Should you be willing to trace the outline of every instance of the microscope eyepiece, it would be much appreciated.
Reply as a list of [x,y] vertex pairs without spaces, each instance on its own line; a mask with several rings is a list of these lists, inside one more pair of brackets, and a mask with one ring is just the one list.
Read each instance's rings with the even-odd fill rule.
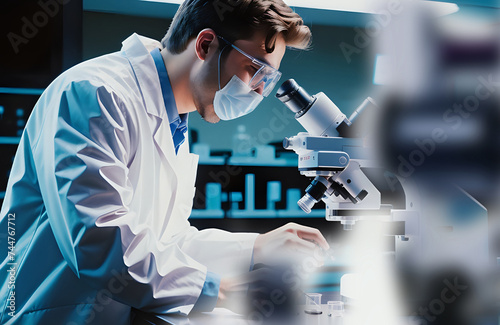
[[302,87],[300,87],[294,79],[289,79],[283,83],[277,92],[276,97],[282,102],[294,113],[298,113],[302,111],[307,109],[314,101],[314,97],[310,96]]
[[336,105],[322,92],[312,96],[305,90],[293,79],[289,79],[283,83],[276,93],[276,98],[278,99],[294,113],[297,120],[306,130],[310,135],[317,136],[344,137],[349,138],[364,137],[370,129],[366,127],[373,121],[377,106],[373,99],[367,98],[355,111],[348,119]]
[[289,79],[283,83],[277,92],[276,97],[278,99],[294,113],[297,120],[306,130],[310,135],[317,136],[339,136],[336,129],[341,122],[346,119],[345,115],[338,108],[324,93],[319,93],[313,96],[309,95],[294,79]]

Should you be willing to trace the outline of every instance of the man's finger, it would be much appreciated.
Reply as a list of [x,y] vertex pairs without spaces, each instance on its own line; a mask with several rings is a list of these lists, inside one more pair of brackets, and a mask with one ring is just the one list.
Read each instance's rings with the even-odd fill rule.
[[312,241],[308,240],[304,240],[304,239],[297,236],[298,237],[295,237],[292,244],[294,247],[294,248],[303,250],[309,253],[315,252],[314,251],[316,248],[317,250],[317,245]]
[[315,242],[317,244],[321,247],[326,250],[330,249],[330,247],[328,243],[324,237],[318,229],[317,231],[317,229],[299,225],[299,229],[297,229],[297,234],[300,238]]

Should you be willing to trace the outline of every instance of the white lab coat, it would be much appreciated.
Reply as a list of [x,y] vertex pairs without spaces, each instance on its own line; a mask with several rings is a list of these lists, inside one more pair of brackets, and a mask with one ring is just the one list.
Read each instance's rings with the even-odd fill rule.
[[[16,215],[16,259],[17,267],[15,317],[10,317],[8,305],[2,306],[0,324],[128,324],[131,307],[145,311],[163,314],[177,311],[189,313],[201,293],[208,270],[222,275],[247,272],[250,268],[253,246],[257,234],[234,234],[218,230],[199,231],[189,225],[198,157],[190,153],[186,140],[176,156],[155,64],[149,52],[160,43],[134,34],[125,40],[121,51],[84,62],[62,74],[47,89],[41,97],[27,123],[13,166],[1,212],[0,229],[7,231],[7,214]],[[2,262],[0,278],[4,280],[0,290],[0,302],[7,301],[8,261],[6,257]],[[2,239],[2,248],[8,244]]]

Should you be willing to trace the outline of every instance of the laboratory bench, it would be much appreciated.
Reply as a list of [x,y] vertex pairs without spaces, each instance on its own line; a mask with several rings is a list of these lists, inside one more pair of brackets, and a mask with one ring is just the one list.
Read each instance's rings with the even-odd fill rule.
[[146,313],[138,312],[134,320],[133,325],[250,325],[254,324],[265,325],[342,325],[342,318],[329,315],[327,301],[340,301],[340,295],[337,290],[336,292],[324,292],[322,297],[321,310],[322,314],[308,314],[304,312],[305,306],[297,306],[297,314],[285,320],[275,320],[262,322],[258,321],[253,322],[247,318],[222,308],[216,308],[212,313],[203,313],[189,317],[177,315],[160,316]]

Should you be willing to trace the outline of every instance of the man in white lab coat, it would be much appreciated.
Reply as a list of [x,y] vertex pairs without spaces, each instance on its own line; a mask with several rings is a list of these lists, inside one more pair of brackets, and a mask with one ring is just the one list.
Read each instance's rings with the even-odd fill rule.
[[310,32],[298,15],[280,0],[187,0],[180,7],[162,43],[134,34],[125,40],[121,51],[87,61],[63,73],[43,93],[26,125],[14,162],[1,212],[0,229],[12,231],[8,242],[12,248],[1,264],[1,324],[130,324],[133,309],[160,314],[175,312],[210,311],[216,306],[228,306],[240,275],[248,273],[253,263],[262,262],[271,251],[297,250],[311,253],[317,245],[327,249],[328,245],[318,230],[291,224],[266,234],[230,233],[214,229],[199,231],[189,225],[198,157],[189,153],[186,135],[188,113],[196,110],[205,120],[214,123],[248,114],[276,84],[280,75],[278,69],[287,46],[303,48],[309,44]]

